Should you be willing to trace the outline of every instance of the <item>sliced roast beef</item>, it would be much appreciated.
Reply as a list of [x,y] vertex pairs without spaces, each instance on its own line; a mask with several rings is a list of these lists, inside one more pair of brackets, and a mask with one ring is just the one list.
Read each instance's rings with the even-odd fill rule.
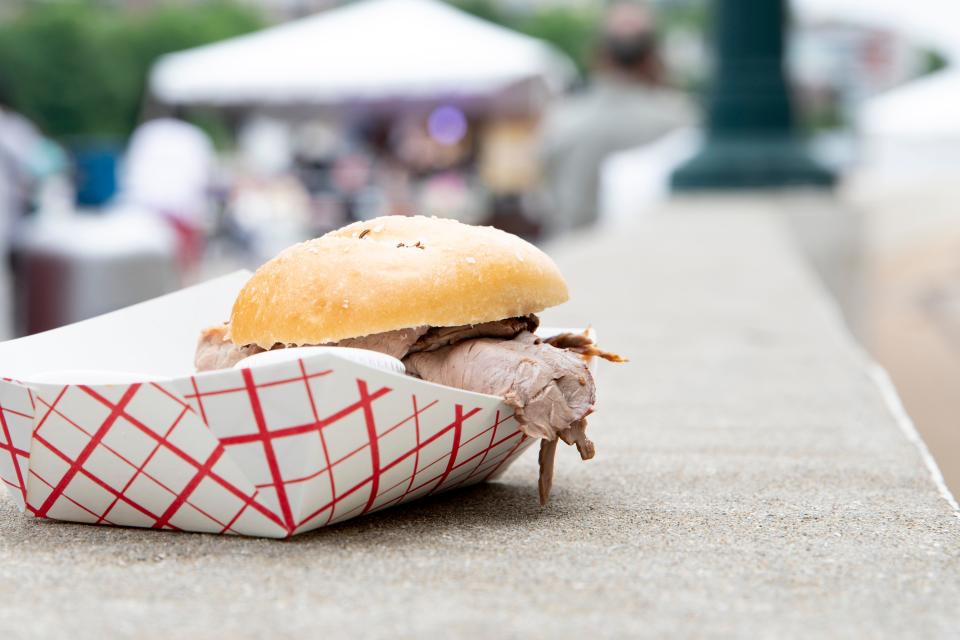
[[[512,318],[473,325],[466,325],[451,327],[416,327],[345,339],[325,346],[338,346],[365,349],[384,353],[400,359],[413,352],[431,351],[477,337],[512,338],[523,331],[534,331],[538,325],[537,316]],[[226,339],[228,325],[219,325],[204,330],[201,334],[195,358],[195,364],[198,371],[204,371],[228,368],[244,358],[265,350],[255,345],[238,346]],[[275,344],[274,349],[284,347]]]
[[[387,332],[339,341],[334,345],[378,351],[403,359],[408,373],[425,380],[467,390],[503,397],[506,404],[513,408],[521,428],[527,435],[541,439],[539,458],[540,469],[539,490],[541,504],[546,504],[551,489],[556,448],[559,440],[576,446],[583,460],[594,457],[594,445],[586,436],[586,417],[592,411],[595,400],[594,381],[586,363],[592,355],[622,362],[619,356],[599,350],[586,335],[566,333],[543,342],[532,333],[538,325],[538,317],[531,315],[474,325],[451,327],[420,327]],[[199,371],[228,368],[248,356],[264,350],[254,345],[238,347],[226,338],[228,326],[222,325],[203,330],[197,349],[196,366]]]
[[591,374],[585,362],[575,354],[554,347],[541,341],[533,333],[523,332],[511,340],[480,338],[466,341],[430,352],[411,353],[404,360],[408,373],[432,382],[502,397],[509,406],[513,407],[525,433],[531,436],[551,440],[591,412],[595,399],[595,390]]
[[534,332],[540,323],[538,317],[532,314],[527,316],[510,318],[473,325],[465,325],[450,327],[432,327],[410,348],[410,353],[432,351],[470,339],[484,337],[510,339],[525,331]]
[[[220,325],[204,329],[201,333],[195,357],[195,366],[198,371],[206,371],[229,368],[244,358],[266,350],[256,345],[238,346],[226,338],[228,325]],[[417,327],[346,339],[329,345],[365,349],[384,353],[400,359],[404,357],[421,336],[427,331],[427,327]],[[281,348],[285,345],[275,345],[273,349]]]
[[594,381],[585,361],[577,353],[557,348],[540,340],[532,333],[524,331],[511,340],[484,338],[469,340],[430,352],[411,353],[403,360],[408,373],[429,381],[464,389],[503,397],[506,404],[512,407],[522,430],[529,436],[541,438],[539,491],[541,504],[546,504],[552,483],[553,465],[558,437],[568,444],[576,444],[582,459],[593,458],[595,445],[585,436],[586,416],[592,411],[595,400]]
[[225,337],[229,326],[225,324],[204,329],[201,333],[195,354],[195,366],[198,372],[229,368],[241,360],[249,356],[264,351],[260,347],[253,345],[239,347]]
[[402,360],[423,335],[428,332],[428,326],[397,330],[365,336],[345,339],[331,345],[335,346],[365,349],[380,352]]
[[556,452],[559,441],[559,437],[552,440],[541,440],[538,454],[539,472],[538,486],[539,500],[541,505],[547,504],[552,487]]

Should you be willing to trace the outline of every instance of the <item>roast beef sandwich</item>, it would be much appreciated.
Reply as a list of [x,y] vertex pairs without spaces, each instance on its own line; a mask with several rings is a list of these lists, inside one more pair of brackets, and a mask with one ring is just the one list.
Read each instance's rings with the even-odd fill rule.
[[599,350],[585,334],[563,334],[543,341],[535,333],[539,322],[536,313],[568,300],[568,288],[555,263],[537,248],[518,237],[490,227],[474,227],[447,219],[390,216],[353,224],[289,248],[258,269],[238,295],[228,323],[203,330],[197,347],[196,368],[201,371],[230,367],[243,358],[265,350],[306,345],[332,345],[375,350],[401,359],[409,375],[439,384],[502,397],[527,435],[540,439],[540,501],[545,504],[550,492],[555,450],[559,440],[576,446],[583,460],[594,456],[594,445],[586,436],[587,419],[596,404],[595,384],[587,363],[593,356],[620,361],[618,356]]

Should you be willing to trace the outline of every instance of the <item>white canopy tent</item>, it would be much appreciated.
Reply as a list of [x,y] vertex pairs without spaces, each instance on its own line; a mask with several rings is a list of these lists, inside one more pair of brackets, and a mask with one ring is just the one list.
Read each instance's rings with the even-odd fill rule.
[[428,98],[438,96],[489,96],[526,82],[549,91],[559,90],[575,76],[575,67],[566,56],[542,41],[508,30],[469,15],[436,0],[368,0],[244,36],[161,57],[153,68],[149,83],[154,96],[162,102],[182,104],[241,105],[339,104],[344,102]]
[[922,77],[866,101],[861,111],[859,125],[866,133],[915,138],[938,139],[948,136],[955,143],[960,140],[960,70],[951,67],[927,76]]
[[899,173],[921,173],[944,169],[954,174],[960,162],[960,71],[953,66],[921,78],[867,100],[859,111],[857,122],[864,144],[864,161],[874,167],[891,169]]

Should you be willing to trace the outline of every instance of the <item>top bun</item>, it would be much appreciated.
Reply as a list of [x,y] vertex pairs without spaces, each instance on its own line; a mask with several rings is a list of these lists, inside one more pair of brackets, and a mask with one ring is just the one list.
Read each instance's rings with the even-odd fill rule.
[[538,312],[568,300],[567,286],[554,262],[536,247],[514,235],[493,228],[466,225],[453,220],[422,217],[387,216],[346,226],[313,240],[294,245],[260,267],[242,289],[234,303],[230,323],[230,339],[237,345],[313,345],[417,326],[453,326],[491,321]]

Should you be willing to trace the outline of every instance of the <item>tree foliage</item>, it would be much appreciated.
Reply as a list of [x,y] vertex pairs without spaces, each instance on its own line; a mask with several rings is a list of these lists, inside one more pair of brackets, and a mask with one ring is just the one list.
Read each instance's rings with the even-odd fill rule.
[[248,8],[222,0],[200,4],[164,5],[145,11],[121,11],[102,3],[88,1],[28,3],[16,17],[0,26],[0,98],[33,120],[50,135],[62,138],[82,136],[124,136],[135,126],[143,99],[149,68],[158,55],[207,43],[251,31],[264,26],[260,16]]
[[586,7],[569,6],[543,7],[520,11],[490,0],[448,0],[455,6],[476,16],[506,27],[549,42],[569,56],[576,64],[582,73],[588,70],[593,53],[600,17],[599,7],[592,6]]

